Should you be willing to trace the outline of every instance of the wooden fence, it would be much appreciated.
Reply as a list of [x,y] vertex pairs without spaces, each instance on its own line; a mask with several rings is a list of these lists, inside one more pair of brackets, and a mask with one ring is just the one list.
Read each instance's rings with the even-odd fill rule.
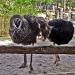
[[0,37],[8,35],[9,22],[9,20],[8,16],[0,15]]
[[26,54],[24,53],[28,54],[32,53],[33,54],[75,54],[75,46],[33,46],[35,47],[29,46],[31,47],[25,46],[27,47],[22,46],[18,46],[12,45],[13,46],[7,45],[1,45],[0,48],[0,53],[5,53],[18,54]]

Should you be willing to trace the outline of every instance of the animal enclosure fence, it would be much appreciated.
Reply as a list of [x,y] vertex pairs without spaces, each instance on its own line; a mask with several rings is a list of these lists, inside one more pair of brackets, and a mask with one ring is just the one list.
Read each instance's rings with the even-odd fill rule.
[[9,30],[8,32],[9,24],[9,20],[8,16],[0,15],[0,37],[4,36],[8,36]]
[[26,46],[27,47],[21,46],[15,46],[14,44],[12,45],[1,45],[0,48],[0,53],[4,53],[17,54],[32,54],[30,53],[35,54],[75,54],[75,46],[36,46],[32,47],[32,46],[30,47]]

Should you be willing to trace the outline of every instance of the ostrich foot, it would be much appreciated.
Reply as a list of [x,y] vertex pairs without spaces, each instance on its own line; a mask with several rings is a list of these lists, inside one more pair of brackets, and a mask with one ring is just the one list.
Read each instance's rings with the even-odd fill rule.
[[54,62],[54,65],[55,63],[57,67],[59,64],[58,63],[60,60],[60,58],[57,54],[56,59]]
[[33,69],[33,68],[30,64],[30,69],[29,73],[32,73]]
[[24,63],[18,68],[26,68],[28,66]]

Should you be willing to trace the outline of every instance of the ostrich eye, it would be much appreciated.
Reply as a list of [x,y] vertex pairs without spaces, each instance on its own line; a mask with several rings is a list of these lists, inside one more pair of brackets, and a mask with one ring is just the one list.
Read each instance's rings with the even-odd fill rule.
[[14,21],[15,26],[18,28],[21,24],[21,20],[18,18],[17,17]]

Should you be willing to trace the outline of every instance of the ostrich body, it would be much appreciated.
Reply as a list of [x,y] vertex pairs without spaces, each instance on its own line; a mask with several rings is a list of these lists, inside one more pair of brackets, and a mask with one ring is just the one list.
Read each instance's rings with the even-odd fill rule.
[[[64,44],[68,44],[71,39],[72,39],[74,32],[74,28],[72,22],[63,20],[64,19],[55,19],[48,22],[49,27],[53,27],[52,28],[48,36],[48,39],[54,43],[55,44],[60,45]],[[59,54],[54,55],[56,56],[56,59],[54,63],[57,64],[57,63],[60,59],[58,55]]]

